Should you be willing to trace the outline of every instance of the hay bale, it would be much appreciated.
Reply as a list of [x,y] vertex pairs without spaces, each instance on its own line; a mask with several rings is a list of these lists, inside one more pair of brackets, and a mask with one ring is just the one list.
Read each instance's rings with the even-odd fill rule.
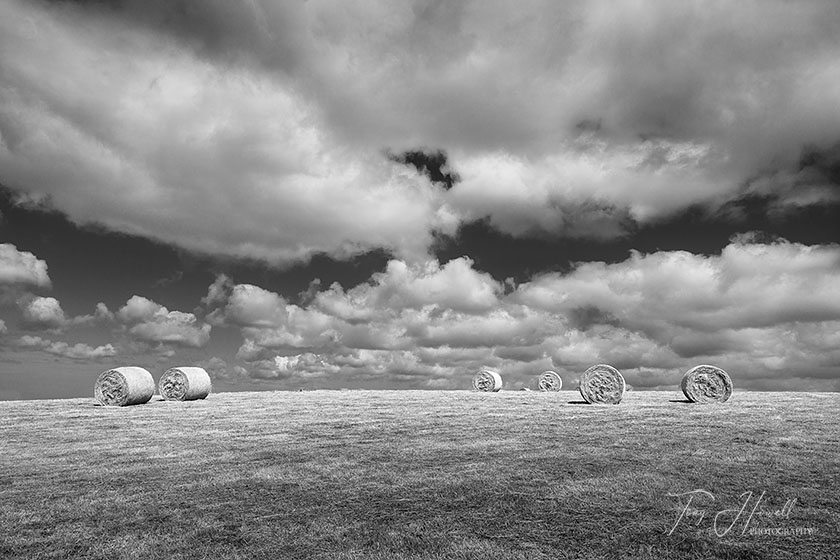
[[482,368],[475,376],[473,379],[473,388],[478,391],[487,392],[498,392],[502,387],[502,379],[499,373],[488,368]]
[[123,406],[147,403],[154,393],[155,384],[151,374],[145,368],[130,366],[111,369],[101,373],[97,378],[94,389],[94,396],[100,404],[108,406]]
[[692,368],[684,374],[681,383],[681,387],[684,394],[689,401],[696,403],[726,402],[731,396],[733,388],[732,380],[726,371],[717,367],[709,365],[699,365]]
[[612,366],[604,364],[598,364],[586,370],[580,380],[579,391],[586,402],[593,404],[619,404],[625,391],[626,384],[622,374]]
[[201,367],[175,367],[167,370],[161,377],[159,381],[159,393],[166,400],[177,400],[181,401],[203,399],[209,395],[212,389],[212,384],[209,374]]
[[543,372],[540,374],[538,383],[540,391],[547,392],[553,392],[560,391],[562,387],[562,378],[554,371],[549,370]]

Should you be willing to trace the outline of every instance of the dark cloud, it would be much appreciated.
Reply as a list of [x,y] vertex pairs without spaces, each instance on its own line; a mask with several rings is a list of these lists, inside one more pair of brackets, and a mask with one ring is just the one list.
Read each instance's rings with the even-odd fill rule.
[[447,162],[447,154],[442,150],[409,150],[398,154],[388,153],[387,156],[394,161],[407,165],[413,166],[418,172],[427,176],[433,182],[442,184],[446,190],[451,189],[454,184],[460,180],[459,176],[450,169]]
[[809,179],[816,183],[828,184],[834,188],[840,188],[840,142],[838,142],[827,148],[821,148],[817,146],[806,146],[803,150],[802,154],[798,163],[798,172],[808,175]]
[[585,331],[595,325],[608,325],[617,326],[621,323],[614,315],[597,307],[597,305],[588,305],[577,308],[573,308],[568,311],[568,319],[571,326],[580,330]]
[[[831,3],[815,2],[803,7],[784,2],[697,5],[639,5],[632,2],[571,4],[534,1],[516,6],[369,3],[351,10],[337,5],[164,1],[23,3],[16,0],[5,4],[1,65],[5,84],[0,130],[6,150],[0,151],[0,180],[23,192],[52,196],[53,204],[79,223],[92,223],[214,255],[242,256],[286,264],[325,254],[342,260],[379,248],[403,258],[423,259],[436,233],[453,234],[459,226],[486,218],[493,228],[515,237],[548,236],[611,240],[696,207],[717,208],[745,195],[775,197],[779,215],[837,200],[834,146],[840,136],[834,92],[840,18]],[[383,147],[418,173],[402,170],[380,152]]]

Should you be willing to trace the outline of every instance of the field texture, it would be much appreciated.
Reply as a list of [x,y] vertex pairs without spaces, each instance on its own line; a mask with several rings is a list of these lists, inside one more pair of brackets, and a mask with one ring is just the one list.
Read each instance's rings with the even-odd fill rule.
[[527,392],[314,391],[214,394],[202,402],[165,402],[156,396],[147,405],[119,408],[95,406],[94,398],[0,403],[0,558],[153,558],[518,559],[547,558],[835,558],[840,548],[840,394],[737,393],[724,405],[692,405],[675,393],[629,393],[620,405],[585,405],[576,392],[543,393]]

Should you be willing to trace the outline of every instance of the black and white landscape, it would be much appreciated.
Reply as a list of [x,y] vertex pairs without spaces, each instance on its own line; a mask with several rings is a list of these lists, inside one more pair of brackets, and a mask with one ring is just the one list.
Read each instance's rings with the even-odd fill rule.
[[837,390],[840,376],[840,249],[837,245],[840,199],[840,9],[835,2],[559,3],[374,2],[352,6],[328,2],[5,1],[0,8],[0,233],[3,399],[87,395],[93,371],[120,362],[156,369],[171,364],[202,363],[225,388],[463,388],[464,373],[485,365],[506,371],[510,384],[524,385],[532,373],[555,368],[569,385],[593,362],[619,366],[635,389],[675,388],[683,371],[697,363],[714,363],[733,373],[744,390]]
[[[566,1],[0,0],[0,402],[0,416],[0,496],[0,556],[27,558],[548,558],[568,557],[700,558],[828,557],[837,538],[837,407],[840,390],[840,6],[836,0]],[[212,380],[212,394],[198,402],[152,400],[121,408],[94,405],[94,384],[101,373],[120,367],[144,368],[157,380],[169,368],[204,368]],[[728,371],[727,403],[686,403],[679,384],[689,369],[702,364]],[[577,405],[580,376],[596,363],[620,370],[616,405]],[[708,518],[740,506],[745,492],[770,534],[718,534]],[[499,373],[500,392],[467,393],[482,367]],[[549,370],[558,373],[563,391],[539,393],[538,376]]]

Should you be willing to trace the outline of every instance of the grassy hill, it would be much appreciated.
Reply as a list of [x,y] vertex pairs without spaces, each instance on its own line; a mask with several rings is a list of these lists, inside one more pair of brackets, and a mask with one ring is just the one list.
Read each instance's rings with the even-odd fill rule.
[[487,394],[459,391],[314,391],[214,394],[204,401],[183,403],[154,400],[145,405],[122,408],[97,407],[92,399],[0,402],[0,558],[209,558],[460,559],[612,558],[831,558],[840,547],[840,394],[736,392],[726,405],[692,405],[675,393],[628,393],[621,405],[583,405],[577,393],[504,392]]

